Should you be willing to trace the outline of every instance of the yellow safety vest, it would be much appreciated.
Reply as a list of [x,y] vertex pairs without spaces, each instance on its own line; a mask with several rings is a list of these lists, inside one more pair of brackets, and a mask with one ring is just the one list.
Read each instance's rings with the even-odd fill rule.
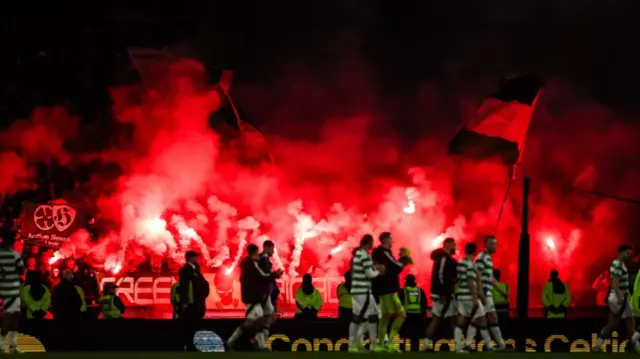
[[404,287],[404,305],[405,311],[409,314],[419,314],[421,311],[421,290],[416,287]]
[[115,296],[112,294],[108,294],[102,296],[98,301],[101,311],[102,319],[109,319],[120,318],[122,315],[121,311],[114,304],[114,300]]
[[33,314],[35,311],[42,310],[48,312],[51,301],[51,294],[49,290],[43,284],[42,286],[45,290],[43,295],[41,299],[37,301],[33,299],[29,291],[32,285],[26,285],[21,289],[20,296],[23,305],[25,309],[25,314],[27,319],[34,319]]
[[[557,294],[553,292],[553,287],[552,283],[548,283],[543,287],[542,301],[545,308],[552,307],[559,308],[557,307],[563,306],[567,309],[569,308],[571,301],[571,297],[568,286],[564,283],[565,288],[565,292],[561,294]],[[555,313],[548,310],[546,310],[546,318],[566,318],[566,311],[558,312]]]
[[173,305],[177,305],[180,301],[180,296],[178,291],[179,287],[179,283],[177,281],[176,283],[172,285],[170,295],[170,300]]
[[179,287],[179,282],[176,282],[176,283],[172,285],[171,290],[170,297],[170,301],[173,307],[173,316],[174,320],[179,318],[179,313],[178,308],[180,301],[180,296],[178,291]]
[[495,304],[505,304],[509,302],[509,287],[507,284],[500,282],[496,282],[497,287],[498,287],[504,291],[507,295],[508,296],[504,297],[500,294],[496,288],[492,288],[492,297],[494,301]]
[[633,315],[636,317],[640,317],[640,271],[636,276],[634,283],[633,292],[631,298],[631,302],[633,310]]
[[[172,285],[171,290],[170,299],[173,305],[175,299],[175,303],[179,303],[180,301],[179,286],[179,282],[176,282],[176,283]],[[189,304],[193,304],[194,300],[193,299],[193,283],[189,281],[188,302]]]
[[339,306],[340,308],[344,308],[351,309],[352,307],[352,297],[348,289],[346,288],[345,283],[340,283],[337,288],[337,294],[339,302]]
[[[303,309],[314,309],[318,311],[322,308],[323,301],[322,297],[317,289],[314,289],[314,292],[310,295],[305,295],[300,287],[296,292],[295,297],[296,303],[300,305]],[[299,307],[295,313],[300,313],[303,311]]]
[[83,312],[83,313],[87,311],[87,306],[83,289],[79,286],[75,286],[75,288],[80,297],[81,301],[81,312]]

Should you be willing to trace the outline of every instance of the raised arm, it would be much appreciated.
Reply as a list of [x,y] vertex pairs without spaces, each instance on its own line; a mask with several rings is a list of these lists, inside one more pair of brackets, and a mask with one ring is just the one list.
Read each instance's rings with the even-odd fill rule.
[[370,279],[377,277],[380,273],[376,270],[374,269],[373,265],[373,261],[371,257],[367,255],[362,257],[363,258],[361,262],[364,269],[365,275]]
[[266,272],[262,269],[257,261],[253,261],[253,267],[259,277],[263,278],[265,280],[269,281],[275,278],[279,278],[282,274],[281,270],[274,272]]
[[384,253],[385,259],[387,263],[386,265],[389,269],[393,270],[398,271],[398,272],[402,270],[404,266],[404,264],[395,260],[395,259],[388,251],[384,251]]

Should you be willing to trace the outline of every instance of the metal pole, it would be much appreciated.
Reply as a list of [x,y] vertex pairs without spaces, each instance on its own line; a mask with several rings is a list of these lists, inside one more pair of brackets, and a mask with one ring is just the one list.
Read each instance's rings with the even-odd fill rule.
[[530,181],[530,177],[524,177],[522,212],[522,228],[520,237],[518,259],[518,272],[517,295],[517,305],[516,310],[519,319],[528,319],[529,299],[529,284],[530,262],[530,239],[528,217],[528,205]]

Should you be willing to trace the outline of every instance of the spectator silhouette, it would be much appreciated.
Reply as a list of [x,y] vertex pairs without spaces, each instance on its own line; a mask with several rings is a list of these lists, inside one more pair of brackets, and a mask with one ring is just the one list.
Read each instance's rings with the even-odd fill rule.
[[20,295],[25,312],[26,319],[43,319],[48,312],[51,301],[51,294],[48,288],[44,284],[42,278],[42,274],[34,271],[29,273],[27,276],[25,285],[22,289]]
[[63,272],[62,280],[54,289],[51,302],[52,302],[52,313],[55,320],[70,322],[79,322],[82,317],[82,313],[86,311],[86,306],[84,302],[84,294],[80,288],[74,284],[74,276],[72,271],[68,269]]
[[550,277],[549,281],[545,286],[543,290],[542,300],[545,310],[545,318],[554,319],[566,318],[568,308],[569,308],[571,300],[571,296],[567,285],[559,279],[559,272],[555,269],[550,272]]
[[350,293],[351,285],[351,270],[347,270],[344,275],[344,281],[338,285],[336,290],[339,302],[338,313],[338,317],[346,322],[350,323],[353,317],[352,306],[352,298]]

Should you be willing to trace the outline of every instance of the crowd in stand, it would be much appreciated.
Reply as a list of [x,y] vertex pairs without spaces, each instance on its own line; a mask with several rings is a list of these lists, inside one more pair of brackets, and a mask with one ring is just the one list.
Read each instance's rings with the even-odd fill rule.
[[45,249],[35,245],[25,245],[18,240],[16,250],[22,253],[27,270],[23,278],[26,284],[29,276],[38,277],[48,289],[52,290],[61,282],[61,274],[66,270],[71,270],[74,275],[74,284],[77,285],[84,291],[86,303],[89,305],[95,304],[100,294],[98,273],[81,258],[77,259],[69,258],[62,260],[54,261],[54,251],[51,249]]
[[70,258],[57,261],[53,250],[25,243],[21,238],[15,242],[14,250],[22,254],[26,269],[22,277],[21,303],[23,311],[27,319],[55,318],[60,319],[65,318],[79,320],[85,318],[97,317],[99,313],[98,304],[101,294],[99,286],[99,274],[81,258],[76,259]]

